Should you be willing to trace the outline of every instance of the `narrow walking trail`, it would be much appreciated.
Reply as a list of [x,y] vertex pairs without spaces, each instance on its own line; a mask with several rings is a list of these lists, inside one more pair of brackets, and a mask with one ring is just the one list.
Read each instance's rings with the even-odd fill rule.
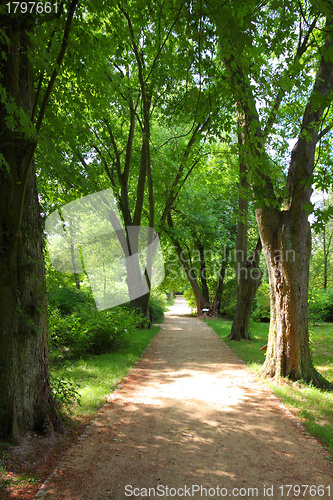
[[[175,304],[166,315],[165,322],[141,360],[131,372],[121,388],[110,396],[107,404],[103,407],[78,443],[67,451],[57,469],[35,498],[81,500],[147,498],[275,498],[330,498],[333,494],[333,468],[325,451],[315,440],[306,435],[303,429],[271,393],[237,358],[225,343],[204,323],[187,315],[185,299],[178,297]],[[298,490],[297,485],[310,485],[307,489],[303,486]]]

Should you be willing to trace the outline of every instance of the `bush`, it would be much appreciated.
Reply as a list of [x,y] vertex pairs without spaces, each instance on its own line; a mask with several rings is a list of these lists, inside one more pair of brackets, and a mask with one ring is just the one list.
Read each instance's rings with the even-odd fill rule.
[[231,320],[233,319],[235,313],[237,300],[237,283],[235,279],[231,279],[225,283],[223,291],[220,310],[221,310],[221,315]]
[[327,322],[333,322],[333,290],[332,288],[328,288],[326,292],[327,292],[327,300],[326,313],[324,316],[324,321]]
[[159,323],[157,324],[163,323],[164,319],[164,312],[166,309],[166,303],[165,299],[155,297],[151,297],[149,303],[149,312],[152,323]]
[[52,310],[49,316],[49,325],[51,349],[57,348],[71,356],[75,357],[79,357],[85,354],[100,354],[114,349],[122,336],[126,333],[133,332],[138,325],[142,323],[142,318],[133,312],[123,308],[117,308],[105,311],[99,311],[86,308],[63,317],[58,309]]
[[309,292],[309,317],[310,321],[315,322],[333,322],[333,289],[322,289],[312,288]]
[[95,306],[95,302],[90,291],[79,290],[74,287],[66,286],[60,286],[56,284],[49,284],[47,288],[47,294],[48,300],[49,310],[56,308],[63,315],[67,315],[71,314],[75,311],[77,311],[86,306]]
[[[52,394],[57,407],[60,411],[61,409],[70,407],[72,404],[77,403],[79,406],[81,402],[80,395],[78,391],[80,387],[73,379],[60,379],[51,375],[50,378],[50,382]],[[68,411],[72,414],[71,410]]]
[[[328,290],[312,288],[314,289],[309,290],[309,298],[308,302],[309,312],[309,318],[311,322],[333,322],[333,289],[326,289]],[[264,322],[269,322],[270,316],[270,305],[269,284],[263,283],[258,289],[254,303],[254,312],[252,315],[252,320]]]
[[251,317],[254,321],[265,322],[270,322],[270,298],[269,283],[262,283],[259,287],[256,294],[254,301],[253,308],[253,312]]

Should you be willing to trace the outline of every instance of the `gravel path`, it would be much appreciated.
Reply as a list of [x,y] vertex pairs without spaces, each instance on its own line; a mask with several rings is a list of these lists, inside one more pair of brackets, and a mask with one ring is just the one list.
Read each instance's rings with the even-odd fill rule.
[[216,499],[223,498],[272,499],[289,498],[333,498],[333,469],[326,451],[304,432],[303,428],[261,382],[257,380],[205,323],[185,315],[189,312],[183,298],[177,297],[176,303],[167,314],[165,322],[141,360],[131,372],[122,387],[110,396],[107,404],[103,407],[78,443],[66,453],[57,469],[35,498],[76,500],[173,498]]

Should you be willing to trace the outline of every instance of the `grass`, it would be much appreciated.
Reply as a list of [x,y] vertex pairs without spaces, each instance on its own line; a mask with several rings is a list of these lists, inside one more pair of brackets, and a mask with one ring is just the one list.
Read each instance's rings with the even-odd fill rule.
[[80,401],[80,404],[74,403],[64,411],[67,415],[72,414],[72,419],[85,419],[92,416],[105,401],[106,397],[113,391],[121,380],[140,357],[143,351],[149,344],[153,337],[159,332],[159,326],[154,326],[149,329],[136,330],[133,334],[122,337],[122,343],[120,348],[113,352],[72,361],[66,360],[56,367],[51,368],[51,376],[64,381],[70,380],[79,385],[77,390]]
[[[267,382],[272,392],[282,400],[305,426],[309,432],[316,436],[333,455],[333,393],[321,390],[300,382],[294,383],[284,378],[281,384],[277,385],[270,381]],[[248,365],[251,370],[258,373],[265,359],[265,351],[259,350],[267,343],[269,324],[251,323],[251,341],[242,341],[238,342],[227,339],[231,329],[231,321],[217,320],[206,320],[210,327],[229,345],[236,355]],[[324,323],[310,326],[310,339],[314,363],[318,371],[328,380],[333,383],[333,324]]]

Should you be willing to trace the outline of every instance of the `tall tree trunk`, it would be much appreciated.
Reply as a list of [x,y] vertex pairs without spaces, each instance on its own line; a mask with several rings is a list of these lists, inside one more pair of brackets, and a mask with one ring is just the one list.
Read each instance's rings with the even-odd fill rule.
[[[0,17],[0,23],[5,32],[7,39],[3,37],[0,46],[3,54],[0,81],[7,94],[6,98],[9,103],[12,98],[11,111],[2,105],[0,112],[1,147],[0,182],[0,395],[0,433],[2,437],[11,436],[17,438],[20,431],[27,430],[45,430],[53,425],[61,428],[50,389],[48,363],[48,343],[45,275],[43,259],[43,241],[35,174],[32,167],[34,152],[37,142],[35,137],[27,137],[26,131],[20,130],[20,124],[15,111],[15,106],[30,115],[33,108],[33,75],[29,57],[29,38],[32,30],[31,19],[28,15],[11,19],[4,15]],[[44,99],[36,126],[39,131],[49,94]],[[67,42],[68,30],[58,60],[58,67],[61,63]],[[59,68],[53,72],[48,88],[50,92]],[[8,118],[14,122],[14,127],[8,127]],[[69,30],[70,22],[66,26]]]
[[261,247],[261,241],[259,237],[256,250],[252,252],[252,258],[246,260],[245,265],[240,271],[239,280],[237,290],[237,299],[236,308],[231,331],[229,337],[230,340],[250,340],[249,323],[254,299],[258,288],[261,282],[261,276],[262,274],[259,268],[259,264]]
[[220,314],[222,297],[224,282],[225,275],[226,271],[226,262],[223,262],[223,263],[219,272],[218,282],[217,284],[213,305],[213,312],[214,316],[218,316]]
[[146,328],[147,321],[149,318],[149,327],[150,325],[149,310],[149,306],[150,292],[148,292],[148,293],[130,301],[130,308],[136,311],[143,316],[143,321],[141,326]]
[[238,209],[239,209],[238,217],[236,243],[236,253],[235,258],[237,282],[237,299],[235,312],[232,327],[229,336],[230,340],[247,340],[250,338],[249,327],[250,316],[255,295],[259,285],[261,276],[259,269],[260,243],[260,237],[256,250],[254,259],[250,262],[247,258],[248,201],[249,186],[247,177],[248,171],[246,148],[246,118],[245,113],[238,109],[237,116],[239,128],[238,135],[239,157],[240,172]]
[[5,182],[1,179],[0,199],[2,208],[7,203],[14,208],[8,215],[1,210],[1,247],[3,251],[0,263],[0,346],[0,432],[3,437],[18,437],[18,433],[24,430],[47,430],[51,422],[55,427],[60,428],[50,389],[48,359],[48,325],[43,254],[42,233],[35,178],[35,174],[31,170],[25,200],[21,235],[12,234],[11,230],[15,225],[16,206],[19,198],[19,185],[14,189],[13,176]]
[[311,249],[311,237],[310,228],[305,210],[287,211],[280,212],[273,209],[266,208],[257,210],[257,217],[270,279],[270,301],[271,315],[268,345],[266,359],[262,371],[263,376],[274,377],[277,381],[281,377],[287,377],[293,380],[304,380],[320,387],[324,387],[328,385],[321,375],[314,368],[309,347],[308,314],[308,295],[309,261]]
[[[289,198],[283,211],[278,211],[267,206],[257,209],[257,219],[270,278],[271,306],[271,320],[266,360],[262,371],[263,375],[278,378],[284,376],[294,380],[302,379],[319,387],[332,387],[313,367],[309,344],[308,321],[308,287],[311,246],[310,230],[306,208],[309,204],[312,191],[309,181],[313,173],[316,146],[320,137],[319,131],[323,110],[315,104],[319,96],[324,100],[333,90],[333,64],[331,58],[324,53],[317,73],[315,85],[306,107],[298,140],[292,151],[287,183]],[[327,37],[324,49],[329,50],[333,45],[333,40]]]
[[207,283],[206,268],[206,260],[204,248],[201,242],[197,241],[197,247],[199,251],[200,257],[200,275],[201,287],[203,296],[206,303],[209,304],[210,300],[209,299],[209,292]]
[[[246,143],[256,165],[256,172],[260,182],[254,181],[252,187],[260,207],[256,212],[259,231],[270,277],[271,313],[268,347],[262,372],[264,376],[279,378],[285,376],[295,380],[302,379],[321,387],[332,387],[313,367],[309,345],[308,322],[308,281],[311,244],[306,207],[310,205],[310,199],[312,191],[310,184],[313,175],[316,146],[319,140],[332,128],[331,124],[322,129],[323,111],[330,105],[333,86],[333,65],[330,53],[333,43],[330,33],[333,20],[327,19],[326,27],[328,33],[324,46],[320,49],[321,59],[314,87],[307,102],[297,143],[292,151],[286,188],[288,193],[288,199],[283,207],[275,195],[273,182],[265,172],[265,142],[274,123],[284,91],[278,92],[268,120],[263,131],[255,105],[255,101],[248,75],[239,64],[235,50],[228,52],[225,61],[235,93],[235,101],[239,120],[240,113],[244,116],[244,125],[238,124],[246,136]],[[312,24],[297,52],[295,60],[304,54],[308,46],[308,39],[315,24]],[[292,251],[295,258],[291,262]],[[274,204],[280,208],[272,208]]]

